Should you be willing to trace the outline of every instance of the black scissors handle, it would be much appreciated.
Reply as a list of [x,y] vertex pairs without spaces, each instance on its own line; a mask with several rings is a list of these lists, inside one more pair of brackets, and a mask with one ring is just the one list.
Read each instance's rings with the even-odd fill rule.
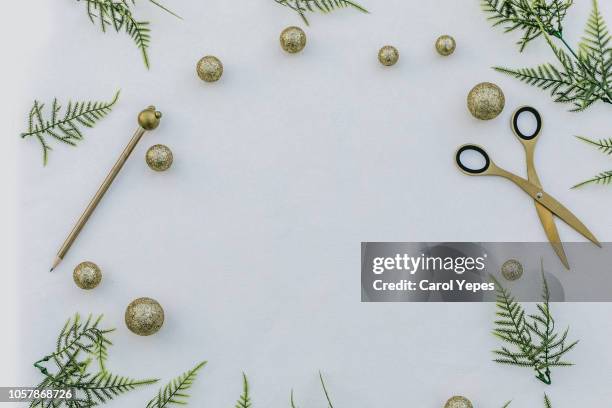
[[[537,137],[540,133],[542,129],[542,118],[539,112],[534,108],[529,106],[525,106],[520,108],[513,114],[511,123],[513,132],[515,133],[517,137],[523,140],[528,141],[532,140]],[[527,112],[533,114],[536,120],[536,129],[532,134],[528,135],[523,133],[518,126],[518,122],[520,115]]]
[[[469,175],[484,175],[489,169],[492,163],[490,158],[487,152],[481,147],[477,145],[473,144],[467,144],[458,148],[455,154],[455,160],[458,167],[465,173]],[[462,154],[468,151],[473,151],[480,155],[484,160],[484,165],[479,168],[473,168],[469,167],[462,162]]]

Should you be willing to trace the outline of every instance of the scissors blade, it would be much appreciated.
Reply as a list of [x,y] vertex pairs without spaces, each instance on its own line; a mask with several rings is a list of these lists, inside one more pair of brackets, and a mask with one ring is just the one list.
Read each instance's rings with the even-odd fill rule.
[[548,210],[545,206],[536,201],[535,202],[536,210],[548,239],[555,252],[566,269],[570,270],[570,267],[562,244],[560,238],[553,216],[552,212]]
[[[559,202],[547,193],[540,191],[534,197],[535,199],[571,227],[596,245],[601,247],[600,243],[594,235],[575,215]],[[538,197],[539,194],[541,198]]]

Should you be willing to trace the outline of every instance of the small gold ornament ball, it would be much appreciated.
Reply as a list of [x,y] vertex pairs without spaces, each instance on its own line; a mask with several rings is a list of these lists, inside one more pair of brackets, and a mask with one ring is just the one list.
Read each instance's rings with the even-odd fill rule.
[[162,326],[164,322],[164,311],[161,305],[156,300],[145,297],[144,297],[133,300],[128,306],[125,312],[125,322],[130,331],[141,336],[148,336],[157,332]]
[[305,48],[307,40],[305,32],[299,27],[292,26],[286,28],[281,32],[280,37],[280,42],[282,49],[289,53],[297,53],[301,51]]
[[390,66],[394,65],[398,62],[399,58],[399,51],[394,47],[389,45],[385,45],[380,49],[378,54],[378,58],[381,64],[385,66]]
[[518,261],[514,259],[510,259],[502,264],[501,269],[502,276],[509,281],[514,281],[519,279],[523,274],[523,268],[522,264]]
[[146,109],[140,112],[138,116],[138,122],[141,127],[146,130],[152,130],[156,129],[159,125],[161,117],[162,117],[162,113],[156,110],[154,106],[151,106]]
[[93,262],[86,261],[81,263],[76,266],[73,272],[73,277],[74,281],[78,287],[82,289],[89,290],[94,288],[98,286],[101,281],[102,277],[102,273],[99,267]]
[[503,111],[505,104],[505,97],[503,91],[496,85],[492,83],[484,82],[475,86],[469,93],[467,99],[467,106],[472,115],[478,119],[483,120],[490,120],[495,118]]
[[208,82],[214,82],[218,81],[221,77],[223,73],[223,65],[217,57],[213,56],[205,56],[198,61],[196,69],[198,75],[203,81]]
[[473,408],[473,406],[471,402],[466,398],[462,396],[453,396],[448,400],[444,406],[444,408]]
[[160,144],[151,146],[146,153],[146,162],[151,169],[159,172],[164,171],[170,168],[173,162],[173,155],[171,150],[167,146]]
[[441,35],[436,41],[435,46],[438,53],[443,56],[449,56],[455,51],[456,47],[456,43],[454,38],[448,35]]

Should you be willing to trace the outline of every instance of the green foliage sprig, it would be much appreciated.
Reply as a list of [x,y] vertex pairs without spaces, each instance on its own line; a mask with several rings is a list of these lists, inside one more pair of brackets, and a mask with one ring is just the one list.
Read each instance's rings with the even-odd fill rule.
[[[552,408],[552,406],[551,402],[549,398],[545,393],[544,396],[544,408]],[[504,404],[502,408],[506,408],[510,406],[511,405],[511,401],[509,401],[505,404]]]
[[[582,136],[577,136],[578,139],[596,147],[599,150],[608,155],[612,155],[612,138],[606,139],[593,140]],[[612,170],[600,173],[592,178],[577,184],[571,188],[578,188],[590,184],[612,184]]]
[[495,322],[494,335],[509,345],[493,351],[498,356],[493,361],[503,364],[531,368],[535,371],[536,377],[545,384],[551,384],[551,368],[574,365],[562,359],[568,352],[574,348],[578,341],[566,344],[569,327],[561,334],[555,330],[555,323],[550,310],[550,293],[542,266],[542,273],[543,285],[542,296],[543,302],[536,305],[539,313],[527,315],[522,307],[507,289],[503,288],[501,284],[494,278],[497,294],[497,314],[498,318]]
[[242,374],[243,378],[243,389],[242,393],[235,406],[235,408],[251,408],[252,404],[250,397],[249,390],[249,385],[247,377],[245,373]]
[[[87,14],[91,22],[99,26],[102,32],[106,33],[109,28],[119,33],[124,32],[132,39],[141,53],[146,68],[149,69],[150,65],[148,54],[148,48],[151,41],[150,30],[148,21],[140,21],[135,18],[133,14],[133,8],[136,4],[136,0],[81,0],[86,3],[87,9]],[[182,18],[155,0],[149,0],[149,2],[169,13],[179,18]]]
[[[572,111],[583,111],[598,101],[612,104],[612,48],[610,44],[611,36],[599,10],[597,0],[593,0],[593,10],[588,21],[585,33],[577,52],[570,46],[563,35],[563,21],[569,8],[573,4],[573,0],[481,0],[483,10],[489,14],[494,26],[504,26],[506,32],[522,31],[522,37],[518,43],[521,51],[532,41],[540,36],[545,38],[560,65],[548,63],[532,68],[512,69],[504,67],[494,67],[497,71],[510,75],[528,84],[549,92],[555,101],[561,103],[569,103],[573,105]],[[561,43],[561,48],[555,44],[555,40]]]
[[310,25],[306,17],[306,13],[318,11],[327,14],[339,8],[353,8],[364,13],[369,13],[369,11],[359,4],[353,1],[347,0],[275,0],[275,2],[283,6],[290,8],[299,14],[306,25]]
[[199,363],[194,367],[171,381],[158,391],[158,394],[151,400],[147,404],[146,408],[164,408],[173,405],[186,405],[189,394],[186,393],[191,387],[197,376],[198,371],[205,366],[207,362],[205,361]]
[[117,91],[111,101],[107,102],[69,102],[63,115],[60,114],[62,107],[56,98],[53,100],[50,111],[46,118],[44,112],[45,104],[35,100],[28,117],[28,129],[20,135],[22,139],[30,137],[34,137],[40,142],[43,152],[43,165],[47,164],[49,151],[52,150],[46,138],[51,138],[68,145],[72,146],[76,146],[77,142],[83,140],[84,136],[80,127],[92,128],[97,121],[105,117],[112,109],[119,97],[119,91]]
[[[109,373],[104,365],[108,355],[107,348],[112,344],[107,335],[115,330],[100,328],[101,316],[94,319],[91,315],[83,321],[77,313],[73,318],[68,320],[62,329],[57,339],[55,351],[34,363],[34,365],[45,378],[37,385],[37,389],[70,389],[74,391],[73,399],[35,399],[30,404],[30,408],[59,408],[63,407],[72,408],[86,408],[102,404],[120,395],[144,385],[155,383],[158,379],[150,379],[138,380]],[[90,369],[92,359],[98,362],[99,371],[93,373]],[[46,367],[52,363],[56,368]]]
[[[320,381],[328,406],[328,408],[333,408],[333,405],[326,386],[321,372],[319,372],[319,377]],[[294,394],[293,390],[291,390],[290,399],[290,407],[293,408],[297,408],[297,406],[295,403],[294,398]]]

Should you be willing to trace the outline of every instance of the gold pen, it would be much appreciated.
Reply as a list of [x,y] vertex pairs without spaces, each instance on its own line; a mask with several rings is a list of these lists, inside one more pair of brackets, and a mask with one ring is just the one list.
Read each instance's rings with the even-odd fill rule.
[[146,131],[153,130],[158,127],[162,114],[156,110],[154,106],[150,106],[138,114],[138,127],[133,136],[108,174],[71,231],[59,250],[51,268],[50,272],[54,270],[61,262],[85,225],[104,195],[107,191],[134,149]]

